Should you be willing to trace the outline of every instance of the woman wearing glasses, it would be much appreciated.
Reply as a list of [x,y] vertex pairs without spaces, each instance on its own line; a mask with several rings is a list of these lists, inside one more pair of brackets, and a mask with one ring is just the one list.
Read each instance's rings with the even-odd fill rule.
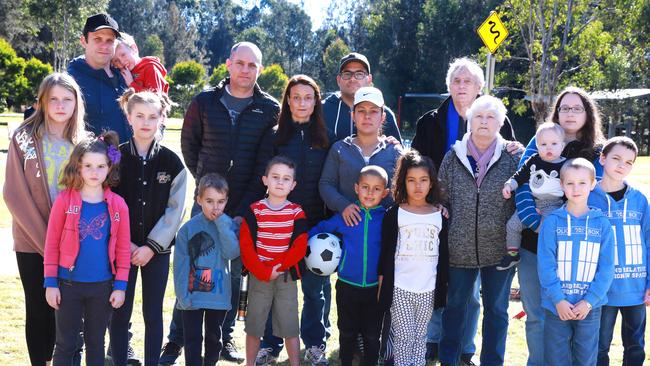
[[[521,259],[519,263],[519,278],[521,298],[527,315],[526,326],[526,336],[529,350],[534,350],[529,357],[528,365],[545,365],[543,348],[544,312],[541,306],[540,289],[540,284],[537,272],[537,231],[542,218],[536,209],[534,199],[527,183],[517,190],[516,205],[518,214],[524,226],[528,228],[522,232],[522,242],[520,252]],[[559,94],[553,104],[550,120],[554,123],[558,124],[564,129],[566,145],[561,155],[568,159],[581,157],[593,162],[596,169],[596,179],[601,179],[603,168],[598,159],[604,138],[601,129],[601,120],[596,104],[582,88],[568,87]],[[519,165],[523,165],[530,156],[537,152],[536,140],[534,136],[529,143]]]

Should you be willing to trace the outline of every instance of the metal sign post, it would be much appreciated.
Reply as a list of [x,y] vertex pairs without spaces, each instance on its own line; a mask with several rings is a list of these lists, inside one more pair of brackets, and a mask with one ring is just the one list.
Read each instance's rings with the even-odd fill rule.
[[508,35],[508,32],[495,11],[492,11],[483,23],[477,28],[477,32],[484,44],[489,50],[487,57],[485,72],[485,81],[484,94],[489,94],[494,87],[495,58],[494,54],[497,49],[503,42]]

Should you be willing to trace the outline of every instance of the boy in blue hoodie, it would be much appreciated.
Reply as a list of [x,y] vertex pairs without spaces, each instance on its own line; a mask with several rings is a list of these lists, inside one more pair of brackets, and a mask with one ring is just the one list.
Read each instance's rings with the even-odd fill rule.
[[[229,261],[240,255],[238,240],[234,230],[233,220],[223,212],[228,199],[228,186],[226,180],[215,172],[202,177],[199,183],[197,201],[203,213],[193,217],[181,227],[176,237],[173,266],[175,291],[177,299],[177,307],[181,313],[184,330],[185,365],[217,365],[222,346],[221,341],[221,329],[226,313],[231,307],[230,269]],[[202,342],[205,338],[205,355],[202,359]],[[205,336],[201,333],[205,316]]]
[[646,319],[646,306],[650,304],[650,284],[648,280],[647,271],[650,240],[650,210],[647,197],[625,180],[633,168],[638,151],[636,144],[628,137],[615,137],[606,141],[601,154],[600,161],[604,169],[603,177],[589,197],[588,205],[602,210],[610,222],[614,231],[614,263],[615,267],[612,285],[607,295],[608,303],[602,309],[598,350],[598,365],[609,365],[609,351],[617,316],[620,310],[622,318],[621,335],[624,348],[623,365],[642,365],[645,359],[644,338]]
[[379,353],[381,325],[381,311],[377,300],[378,288],[378,268],[381,245],[381,235],[382,221],[386,210],[381,205],[381,200],[388,195],[388,175],[384,169],[375,165],[368,165],[360,171],[358,182],[353,186],[358,198],[358,204],[361,209],[361,221],[354,226],[347,226],[340,212],[328,220],[322,221],[310,230],[309,237],[323,232],[334,233],[342,237],[343,249],[342,256],[338,269],[338,280],[336,284],[336,295],[340,348],[339,355],[343,366],[351,365],[357,342],[357,335],[361,334],[363,338],[364,350],[362,365],[376,365]]
[[598,334],[600,326],[601,308],[607,301],[607,294],[614,275],[614,241],[610,222],[600,210],[588,208],[587,202],[590,192],[595,186],[595,169],[592,163],[582,158],[568,160],[560,171],[561,184],[567,198],[567,204],[553,212],[544,220],[540,230],[538,245],[538,273],[542,290],[542,306],[545,310],[544,343],[546,364],[551,366],[578,365],[595,365],[597,356]]

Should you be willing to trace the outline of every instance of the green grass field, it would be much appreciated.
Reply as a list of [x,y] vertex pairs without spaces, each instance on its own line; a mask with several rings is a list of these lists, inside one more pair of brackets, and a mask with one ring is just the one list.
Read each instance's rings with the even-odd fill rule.
[[[0,307],[3,313],[0,325],[0,365],[25,365],[29,363],[24,337],[24,298],[18,274],[9,276],[0,276]],[[527,358],[527,351],[525,337],[524,320],[511,319],[506,350],[506,365],[524,365]],[[140,289],[138,284],[133,316],[133,344],[138,354],[142,356],[144,331],[142,318]],[[165,133],[164,144],[180,154],[180,120],[172,119],[167,122],[168,129]],[[636,163],[632,175],[634,180],[650,185],[650,157],[639,157]],[[338,332],[336,328],[336,312],[333,304],[331,316],[333,334],[328,342],[329,358],[332,365],[338,365]],[[171,318],[174,300],[173,283],[170,276],[164,303],[165,335]],[[612,364],[622,364],[622,347],[618,329],[617,328],[610,353]],[[0,229],[4,227],[4,231],[8,236],[11,223],[11,218],[1,197],[0,200]],[[244,339],[243,324],[238,321],[235,332],[235,340],[243,352]],[[0,125],[0,150],[6,151],[8,145],[7,125]],[[0,123],[5,122],[20,123],[22,116],[15,114],[10,115],[0,115]],[[0,184],[4,184],[6,153],[0,153]],[[519,301],[511,301],[509,311],[511,317],[523,310]],[[187,210],[186,219],[188,216],[194,187],[191,181],[186,203]],[[281,353],[280,364],[288,365],[286,354]],[[475,341],[480,352],[481,333],[480,329]],[[650,340],[650,331],[646,331],[646,338]],[[512,287],[518,287],[516,277]],[[185,365],[181,357],[179,365]]]

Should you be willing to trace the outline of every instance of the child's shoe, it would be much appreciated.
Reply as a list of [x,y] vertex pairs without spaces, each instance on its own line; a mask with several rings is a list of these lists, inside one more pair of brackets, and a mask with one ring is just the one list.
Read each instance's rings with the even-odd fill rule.
[[513,267],[519,263],[520,259],[520,255],[519,255],[518,251],[508,251],[508,254],[505,255],[500,262],[496,267],[497,270],[502,271],[507,270]]
[[277,356],[273,355],[273,349],[269,347],[267,348],[260,348],[260,349],[257,354],[255,362],[256,366],[266,366],[269,364],[273,363],[277,360]]
[[174,342],[167,342],[163,347],[161,355],[159,359],[159,365],[163,366],[167,366],[174,365],[177,359],[181,355],[182,347]]
[[305,361],[310,362],[312,366],[328,366],[329,363],[326,357],[325,350],[325,345],[319,346],[313,346],[307,349],[305,353]]

